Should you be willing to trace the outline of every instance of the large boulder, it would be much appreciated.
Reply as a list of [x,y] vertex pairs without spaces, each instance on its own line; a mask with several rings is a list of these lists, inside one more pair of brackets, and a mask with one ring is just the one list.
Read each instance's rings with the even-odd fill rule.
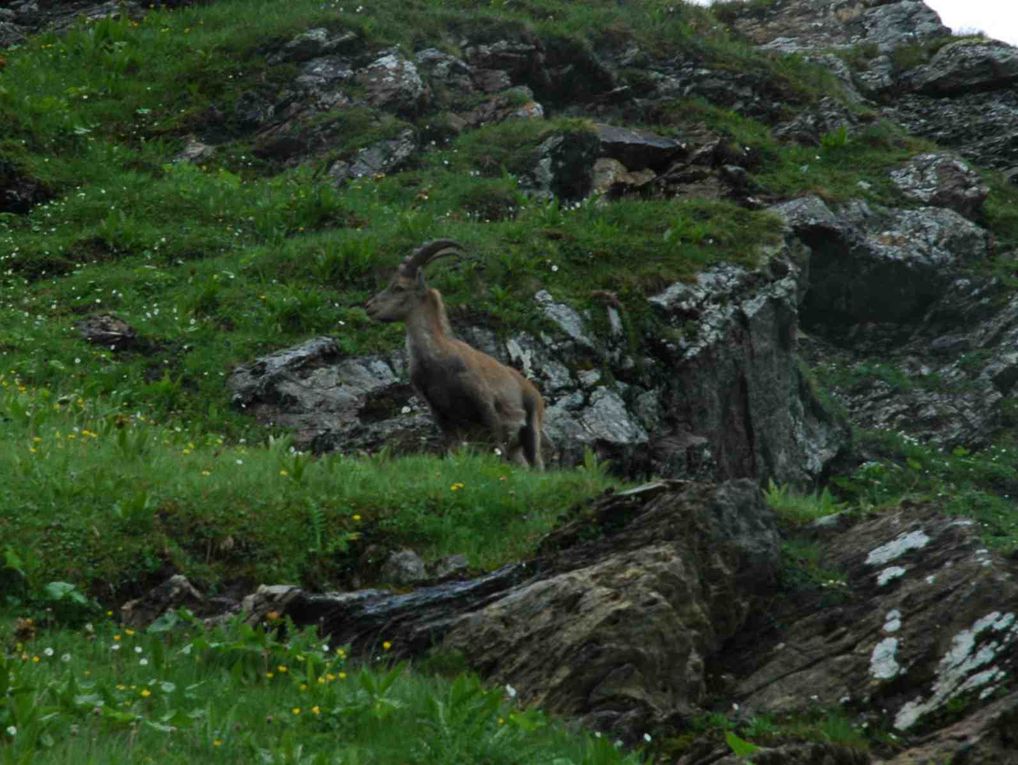
[[962,40],[947,45],[940,49],[929,63],[912,72],[910,78],[912,87],[922,93],[939,96],[960,94],[974,91],[1004,89],[1018,80],[1018,48],[1001,42],[991,40],[975,42],[968,40]]
[[291,588],[265,588],[247,601],[245,608],[253,620],[273,609],[301,624],[315,624],[336,644],[352,643],[356,650],[369,650],[389,639],[396,655],[415,655],[437,645],[457,652],[491,680],[512,685],[522,699],[635,740],[654,725],[695,710],[706,698],[705,670],[709,657],[739,630],[774,578],[778,559],[778,539],[772,515],[752,481],[719,484],[658,483],[598,500],[545,540],[537,560],[505,568],[479,579],[425,588],[399,596],[375,590],[317,596]]
[[918,317],[939,297],[962,268],[987,258],[990,250],[990,233],[950,209],[936,208],[874,210],[859,201],[834,213],[817,197],[804,197],[774,207],[810,250],[809,287],[803,302],[803,318],[806,325],[844,330],[863,322],[902,322]]
[[429,418],[416,410],[412,390],[402,379],[405,371],[401,357],[374,356],[346,359],[331,338],[314,338],[299,346],[268,355],[234,370],[226,381],[235,405],[264,422],[292,429],[297,447],[328,450],[341,443],[346,450],[377,449],[387,445],[398,450],[425,447],[435,433]]
[[682,473],[686,458],[683,451],[703,440],[720,476],[778,476],[787,481],[806,482],[821,474],[825,465],[835,458],[847,442],[845,428],[824,410],[802,377],[795,356],[799,300],[804,279],[799,267],[801,254],[790,247],[794,259],[777,258],[768,270],[751,271],[724,264],[701,273],[693,283],[678,283],[650,299],[652,304],[677,332],[664,344],[663,353],[672,359],[663,372],[668,379],[658,400],[663,419],[652,445],[655,469],[664,474]]
[[597,124],[596,134],[600,144],[600,156],[614,159],[622,163],[629,171],[637,171],[649,169],[658,170],[664,169],[676,158],[686,151],[686,146],[678,140],[661,136],[649,131],[602,124]]

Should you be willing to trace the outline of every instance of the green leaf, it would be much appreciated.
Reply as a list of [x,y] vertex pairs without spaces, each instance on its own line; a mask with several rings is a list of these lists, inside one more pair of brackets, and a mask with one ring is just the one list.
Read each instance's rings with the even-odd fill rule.
[[759,751],[761,747],[743,739],[729,730],[725,735],[726,742],[734,754],[740,757],[746,757]]

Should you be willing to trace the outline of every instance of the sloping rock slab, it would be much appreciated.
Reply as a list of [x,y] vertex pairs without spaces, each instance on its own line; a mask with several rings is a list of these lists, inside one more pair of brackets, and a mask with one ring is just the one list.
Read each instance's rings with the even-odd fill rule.
[[770,647],[750,638],[756,668],[739,682],[735,696],[752,712],[782,713],[800,711],[814,705],[880,710],[884,722],[901,734],[927,730],[953,704],[964,702],[974,715],[1010,684],[1018,664],[1018,566],[985,548],[972,521],[947,517],[925,509],[910,507],[863,522],[830,538],[823,566],[846,572],[848,603],[809,611],[791,622]]
[[955,763],[978,763],[982,765],[1009,765],[1014,762],[1018,748],[1018,693],[1013,693],[932,734],[921,744],[885,760],[878,760],[876,765],[927,765],[944,762]]
[[1009,87],[999,90],[958,94],[945,98],[919,94],[907,94],[896,97],[893,103],[886,111],[889,117],[902,125],[912,134],[930,139],[942,146],[951,148],[966,158],[984,167],[1007,170],[1018,166],[1018,90]]
[[696,708],[705,696],[704,668],[708,657],[741,627],[753,607],[756,596],[773,582],[778,556],[778,539],[773,520],[754,482],[740,481],[718,485],[688,482],[661,482],[598,500],[544,541],[541,555],[531,563],[511,566],[479,579],[436,586],[399,596],[377,591],[314,595],[291,588],[266,588],[246,602],[245,609],[255,619],[270,610],[284,613],[299,624],[315,624],[335,643],[352,643],[357,650],[370,650],[388,639],[398,655],[414,655],[436,644],[462,653],[471,665],[493,680],[513,684],[522,698],[552,711],[582,718],[585,723],[635,739],[652,725]]

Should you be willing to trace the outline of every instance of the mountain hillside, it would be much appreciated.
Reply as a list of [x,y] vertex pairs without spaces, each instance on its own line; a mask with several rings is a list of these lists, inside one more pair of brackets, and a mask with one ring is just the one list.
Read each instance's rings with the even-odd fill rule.
[[[983,37],[955,37],[921,0],[741,0],[702,7],[676,2],[347,2],[244,0],[157,3],[25,0],[0,4],[0,600],[0,756],[13,762],[102,761],[370,762],[1011,763],[1018,710],[1018,506],[1018,296],[1018,49]],[[439,237],[460,241],[466,254],[428,267],[427,281],[443,293],[455,334],[532,378],[546,400],[545,474],[511,468],[483,447],[443,456],[436,422],[409,383],[402,325],[371,322],[362,307],[416,246]]]

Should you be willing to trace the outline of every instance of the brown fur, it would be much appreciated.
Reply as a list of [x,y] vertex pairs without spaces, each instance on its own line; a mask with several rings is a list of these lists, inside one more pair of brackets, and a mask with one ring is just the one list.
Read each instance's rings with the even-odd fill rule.
[[[427,258],[426,245],[405,261],[384,290],[368,301],[365,307],[371,318],[383,322],[405,321],[411,384],[428,404],[449,445],[478,440],[494,443],[510,461],[542,469],[541,441],[544,402],[537,388],[520,373],[453,336],[441,294],[425,285],[422,267],[437,255]],[[438,244],[444,245],[438,256],[459,245],[450,242],[430,244],[432,252]]]

